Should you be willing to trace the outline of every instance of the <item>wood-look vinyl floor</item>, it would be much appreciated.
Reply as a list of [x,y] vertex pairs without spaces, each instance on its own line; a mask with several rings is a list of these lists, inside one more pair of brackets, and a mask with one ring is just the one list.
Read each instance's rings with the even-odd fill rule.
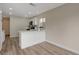
[[64,49],[58,47],[47,42],[43,42],[39,44],[23,49],[20,49],[19,44],[18,38],[14,38],[12,39],[6,38],[6,39],[3,45],[2,51],[0,53],[2,55],[77,55],[75,53],[68,51]]

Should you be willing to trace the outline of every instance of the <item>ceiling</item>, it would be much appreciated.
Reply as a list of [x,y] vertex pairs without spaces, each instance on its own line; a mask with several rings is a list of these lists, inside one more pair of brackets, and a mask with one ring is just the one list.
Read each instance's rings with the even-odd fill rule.
[[5,16],[10,16],[10,15],[24,17],[32,17],[40,14],[47,11],[55,8],[59,6],[63,5],[63,3],[32,3],[34,4],[30,3],[0,3],[0,10],[2,11],[2,15]]

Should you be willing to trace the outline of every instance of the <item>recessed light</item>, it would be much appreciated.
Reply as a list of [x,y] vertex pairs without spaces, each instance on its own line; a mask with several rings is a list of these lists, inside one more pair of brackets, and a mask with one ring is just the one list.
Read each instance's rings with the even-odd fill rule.
[[9,8],[9,10],[13,10],[13,8]]

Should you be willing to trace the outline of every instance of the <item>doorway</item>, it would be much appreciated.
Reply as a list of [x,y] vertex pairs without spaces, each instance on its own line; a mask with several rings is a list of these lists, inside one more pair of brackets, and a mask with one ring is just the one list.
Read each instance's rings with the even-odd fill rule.
[[4,18],[3,16],[2,25],[2,29],[3,29],[5,33],[5,37],[8,36],[10,37],[10,18],[6,16]]

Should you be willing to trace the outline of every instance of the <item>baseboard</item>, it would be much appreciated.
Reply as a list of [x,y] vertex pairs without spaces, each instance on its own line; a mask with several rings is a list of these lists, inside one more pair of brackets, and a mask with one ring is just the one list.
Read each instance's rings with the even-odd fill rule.
[[53,44],[59,47],[67,50],[72,52],[76,54],[79,54],[79,52],[76,51],[69,48],[63,46],[51,41],[46,40],[46,42]]

